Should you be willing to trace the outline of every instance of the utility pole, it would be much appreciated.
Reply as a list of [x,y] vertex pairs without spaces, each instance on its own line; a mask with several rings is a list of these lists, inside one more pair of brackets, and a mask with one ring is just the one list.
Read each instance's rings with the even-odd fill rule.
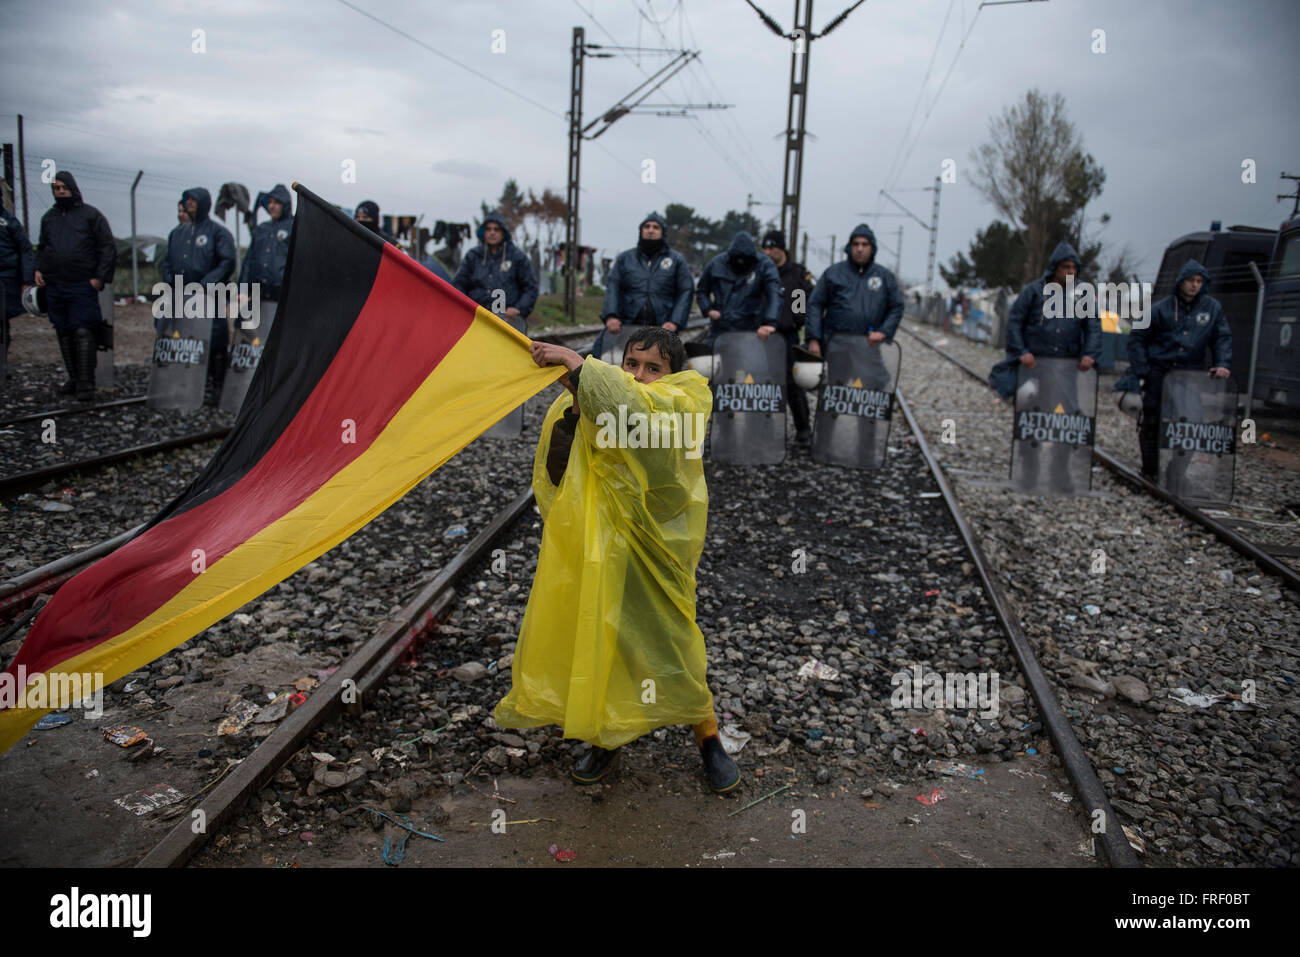
[[804,142],[806,130],[806,115],[811,42],[827,35],[840,25],[865,0],[857,0],[828,23],[819,34],[812,31],[812,0],[794,0],[794,27],[788,34],[767,14],[751,0],[746,0],[765,25],[777,35],[792,42],[791,76],[785,133],[785,150],[782,198],[781,227],[793,243],[798,234]]
[[828,267],[836,262],[836,234],[831,234],[830,256],[830,260]]
[[809,236],[806,230],[803,235],[802,255],[801,262],[805,264],[807,263]]
[[793,242],[798,234],[799,215],[806,117],[809,65],[812,35],[811,30],[812,0],[794,0],[794,28],[792,32],[791,74],[786,125],[786,145],[784,161],[781,222],[783,229]]
[[[673,60],[648,77],[612,107],[584,126],[582,122],[583,106],[583,75],[585,58],[613,58],[616,54],[607,51],[627,51],[625,47],[585,43],[585,28],[574,26],[571,59],[571,89],[569,117],[568,169],[566,201],[567,211],[565,230],[565,313],[570,322],[576,321],[577,274],[580,239],[579,197],[580,189],[580,146],[583,139],[595,139],[606,131],[619,119],[631,113],[657,110],[662,107],[643,104],[648,96],[698,56],[698,51],[634,48],[641,52],[676,54]],[[730,108],[724,104],[663,104],[664,108],[681,108],[683,116],[687,110]]]
[[773,206],[778,204],[754,199],[752,193],[747,193],[746,210],[748,215],[753,215],[752,211],[754,207],[763,206]]
[[933,189],[934,193],[930,231],[930,239],[927,268],[926,290],[928,295],[933,292],[933,278],[936,258],[937,244],[937,229],[939,213],[941,182],[941,177],[936,175]]
[[933,191],[935,195],[932,207],[931,221],[928,225],[884,190],[880,190],[880,194],[890,201],[930,233],[930,239],[926,281],[927,295],[933,291],[933,277],[935,265],[937,245],[937,229],[938,225],[941,178],[936,176],[934,186],[918,188],[922,191]]
[[5,204],[11,208],[17,208],[13,201],[14,181],[14,149],[12,143],[5,143],[2,148],[3,156],[3,175],[4,183],[10,193],[9,203]]
[[1295,200],[1291,216],[1294,217],[1300,212],[1300,175],[1290,174],[1283,172],[1281,178],[1292,180],[1297,182],[1297,192],[1290,194],[1277,195],[1277,200],[1283,200],[1289,198]]
[[131,226],[132,274],[132,302],[136,301],[138,294],[138,258],[139,252],[137,243],[136,198],[136,189],[143,175],[143,171],[139,170],[134,180],[130,192]]
[[564,278],[565,284],[565,313],[570,323],[576,320],[576,263],[579,238],[579,198],[580,152],[582,137],[582,115],[583,69],[585,54],[585,30],[581,27],[574,27],[571,60],[571,91],[569,117],[568,170],[568,182],[566,200],[565,249]]
[[21,180],[23,223],[30,236],[32,229],[29,219],[25,157],[23,123],[23,115],[17,114],[17,133],[19,165],[19,176]]

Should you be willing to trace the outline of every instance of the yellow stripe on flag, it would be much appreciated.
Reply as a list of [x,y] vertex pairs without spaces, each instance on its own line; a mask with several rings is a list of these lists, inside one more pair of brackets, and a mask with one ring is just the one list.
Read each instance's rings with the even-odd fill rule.
[[[234,611],[355,533],[501,418],[564,374],[563,366],[538,367],[524,348],[530,340],[480,306],[466,332],[363,453],[342,469],[302,503],[216,561],[184,589],[133,628],[63,662],[55,674],[102,673],[105,686],[157,658]],[[0,709],[0,754],[13,745],[50,709]]]

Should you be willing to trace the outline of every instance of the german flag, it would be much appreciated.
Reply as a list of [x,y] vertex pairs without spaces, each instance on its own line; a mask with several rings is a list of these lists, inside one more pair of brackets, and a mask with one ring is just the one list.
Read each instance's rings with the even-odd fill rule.
[[562,367],[538,368],[529,357],[527,338],[297,183],[301,199],[293,230],[281,299],[267,345],[231,434],[202,473],[137,536],[62,586],[37,619],[15,660],[0,678],[0,753],[12,746],[44,714],[91,693],[72,679],[85,674],[107,684],[157,658],[262,593],[357,531],[502,417],[564,373]]

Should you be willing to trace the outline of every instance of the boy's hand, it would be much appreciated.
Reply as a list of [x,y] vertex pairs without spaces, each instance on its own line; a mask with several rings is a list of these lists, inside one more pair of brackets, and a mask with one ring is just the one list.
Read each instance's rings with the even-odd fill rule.
[[530,353],[535,363],[542,367],[557,365],[563,365],[570,371],[579,368],[583,363],[583,359],[573,350],[555,344],[533,341],[530,345]]

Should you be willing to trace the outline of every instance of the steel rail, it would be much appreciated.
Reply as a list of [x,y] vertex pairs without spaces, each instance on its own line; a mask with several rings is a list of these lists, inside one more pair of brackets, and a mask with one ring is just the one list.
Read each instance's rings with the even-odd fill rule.
[[[1212,533],[1220,540],[1255,563],[1265,571],[1280,578],[1292,589],[1300,590],[1300,572],[1282,562],[1262,548],[1194,506],[1186,502],[1143,477],[1138,470],[1099,447],[1093,446],[1093,460],[1137,488],[1168,504]],[[989,388],[986,377],[962,361],[911,330],[900,326],[902,330]]]
[[966,519],[942,468],[932,454],[920,426],[902,393],[897,391],[896,398],[970,555],[1035,701],[1050,739],[1087,812],[1089,821],[1102,821],[1098,844],[1112,866],[1124,868],[1139,867],[1138,862],[1092,765],[1073,731],[1020,623],[1019,618],[983,552],[973,528]]
[[[340,712],[346,703],[357,703],[397,665],[409,646],[423,634],[436,627],[436,622],[454,601],[454,583],[489,554],[490,546],[534,504],[531,487],[502,509],[395,617],[356,651],[300,707],[289,715],[249,756],[222,779],[212,792],[135,865],[142,868],[183,867],[221,826],[233,819],[249,798],[257,793],[302,746],[317,727]],[[194,828],[195,821],[203,822],[202,828]]]

